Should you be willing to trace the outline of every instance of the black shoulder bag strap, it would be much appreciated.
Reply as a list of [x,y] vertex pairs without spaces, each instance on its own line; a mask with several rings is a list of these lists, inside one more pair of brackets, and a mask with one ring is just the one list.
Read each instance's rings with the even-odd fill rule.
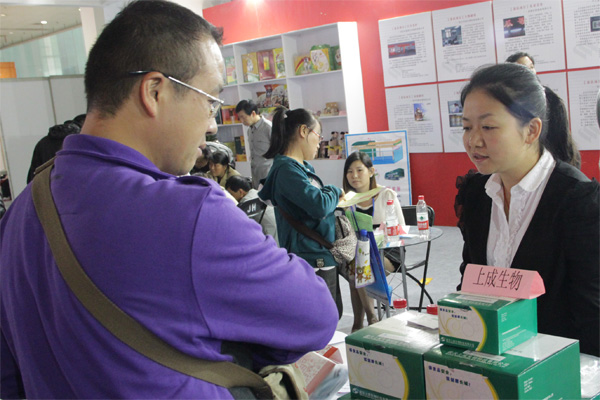
[[325,239],[324,237],[317,232],[309,228],[304,224],[294,218],[288,213],[284,211],[282,207],[278,206],[278,209],[280,213],[292,227],[305,236],[316,241],[324,247],[329,250],[333,248],[333,244]]
[[104,294],[87,275],[74,255],[65,235],[50,189],[50,175],[53,165],[53,160],[37,168],[32,188],[32,195],[36,211],[62,276],[70,288],[82,304],[109,332],[136,351],[150,359],[166,367],[195,378],[227,388],[240,387],[250,387],[260,399],[273,398],[273,392],[264,379],[257,374],[239,365],[229,362],[212,361],[195,358],[178,350],[161,339],[122,310],[108,298]]

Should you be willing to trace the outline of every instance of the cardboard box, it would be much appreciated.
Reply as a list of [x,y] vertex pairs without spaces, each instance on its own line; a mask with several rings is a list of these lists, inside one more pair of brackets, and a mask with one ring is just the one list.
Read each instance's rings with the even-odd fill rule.
[[[423,354],[439,343],[438,338],[437,321],[435,316],[413,312],[408,312],[389,318],[358,331],[346,337],[346,347],[349,376],[352,398],[378,398],[421,399],[425,398],[425,385],[423,365]],[[428,324],[429,328],[418,324]]]
[[440,343],[493,354],[501,354],[537,335],[537,304],[536,299],[519,299],[471,294],[462,292],[455,292],[444,297],[437,302],[440,334]]
[[425,354],[424,359],[427,399],[581,399],[581,390],[579,356],[579,342],[575,340],[541,334],[501,355],[492,355],[445,345],[436,346]]
[[251,53],[243,54],[242,57],[242,66],[244,77],[244,82],[259,82],[259,74],[257,56],[256,52]]
[[273,51],[271,48],[270,50],[257,51],[257,56],[259,76],[259,80],[265,80],[274,79],[276,76],[276,68],[273,56]]
[[226,83],[228,85],[236,84],[237,82],[237,78],[236,74],[234,57],[232,56],[230,57],[225,57],[224,60],[225,65]]
[[273,50],[273,54],[275,65],[276,78],[285,78],[286,74],[284,58],[283,48],[276,48],[274,49]]
[[229,124],[240,123],[240,122],[235,111],[236,106],[221,106],[222,122],[224,124]]

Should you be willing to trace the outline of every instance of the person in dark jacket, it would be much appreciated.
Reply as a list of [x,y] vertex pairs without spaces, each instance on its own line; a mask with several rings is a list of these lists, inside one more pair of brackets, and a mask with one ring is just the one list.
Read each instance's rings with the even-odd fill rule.
[[464,148],[479,172],[460,177],[457,182],[458,193],[455,207],[464,241],[463,262],[459,268],[462,275],[468,263],[537,271],[543,280],[546,292],[537,299],[538,332],[579,340],[581,353],[599,356],[600,308],[599,246],[600,220],[600,187],[597,181],[591,180],[564,159],[564,151],[572,140],[566,122],[566,108],[549,96],[555,94],[540,84],[534,74],[524,66],[506,63],[481,69],[475,73],[461,95],[463,110]]
[[61,124],[53,126],[49,129],[47,136],[43,137],[36,145],[33,153],[30,168],[27,177],[27,183],[31,182],[34,176],[35,171],[38,167],[54,157],[57,152],[61,149],[65,137],[69,135],[79,133],[85,119],[85,114],[80,114],[72,120],[68,120]]

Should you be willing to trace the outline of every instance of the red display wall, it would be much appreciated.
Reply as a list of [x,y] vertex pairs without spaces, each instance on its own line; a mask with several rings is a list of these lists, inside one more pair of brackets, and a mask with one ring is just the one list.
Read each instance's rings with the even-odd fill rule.
[[[358,31],[368,132],[385,131],[388,127],[378,24],[378,20],[482,2],[479,0],[423,0],[419,1],[405,0],[352,0],[348,1],[338,0],[323,1],[311,0],[234,0],[225,4],[209,8],[204,10],[204,17],[213,24],[224,28],[224,44],[233,43],[336,22],[355,21],[358,25]],[[412,181],[413,205],[419,193],[425,195],[426,200],[436,211],[436,225],[452,226],[456,224],[453,207],[456,192],[455,185],[456,177],[467,173],[473,166],[465,153],[428,153],[426,154],[412,154],[410,158]],[[599,165],[600,151],[582,151],[582,170],[587,176],[599,179]]]

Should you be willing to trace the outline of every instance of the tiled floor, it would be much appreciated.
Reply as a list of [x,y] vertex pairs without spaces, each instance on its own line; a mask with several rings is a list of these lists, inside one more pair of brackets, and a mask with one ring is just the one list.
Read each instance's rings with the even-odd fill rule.
[[[434,301],[455,290],[460,280],[459,267],[462,260],[462,251],[463,241],[459,229],[454,227],[437,226],[443,230],[443,235],[432,242],[429,261],[428,277],[433,279],[427,286],[427,290]],[[338,324],[338,330],[345,333],[350,333],[353,321],[353,314],[351,306],[348,282],[341,278],[340,283],[343,298],[344,310],[343,315]],[[406,260],[408,264],[425,257],[426,245],[408,246],[406,254]],[[420,291],[417,285],[412,281],[408,279],[408,298],[411,306],[418,305]],[[412,271],[419,280],[422,276],[422,269]],[[401,284],[398,289],[402,295]],[[429,303],[425,300],[424,304]],[[366,326],[366,319],[364,325]]]

